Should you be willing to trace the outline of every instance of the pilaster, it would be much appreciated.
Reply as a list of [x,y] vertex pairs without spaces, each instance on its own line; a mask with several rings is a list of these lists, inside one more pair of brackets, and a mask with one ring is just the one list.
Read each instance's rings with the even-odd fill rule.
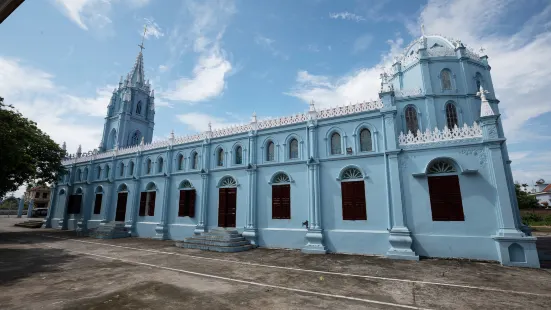
[[27,218],[32,218],[32,213],[34,205],[34,199],[31,199],[28,206],[27,214]]
[[23,211],[24,207],[24,197],[23,197],[19,199],[18,209],[17,218],[21,218],[22,216]]
[[43,222],[42,228],[51,228],[51,221],[55,212],[55,208],[57,201],[57,195],[56,184],[54,183],[55,184],[51,186],[50,195],[50,199],[48,211],[46,216]]
[[164,240],[168,238],[168,231],[167,227],[168,217],[168,205],[170,201],[171,176],[170,172],[172,171],[172,147],[170,146],[167,151],[165,155],[167,159],[166,162],[167,162],[164,183],[164,187],[160,223],[155,227],[156,234],[155,239]]
[[207,231],[208,227],[207,218],[208,196],[208,178],[209,176],[207,172],[201,172],[201,199],[199,215],[198,223],[194,231],[194,234],[198,235],[202,233]]

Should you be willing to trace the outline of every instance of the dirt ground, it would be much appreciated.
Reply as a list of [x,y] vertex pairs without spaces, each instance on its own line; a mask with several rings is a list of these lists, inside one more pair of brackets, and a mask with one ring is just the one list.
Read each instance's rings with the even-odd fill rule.
[[417,309],[551,309],[551,259],[551,236],[540,236],[538,242],[543,269],[531,269],[504,267],[496,263],[427,259],[417,262],[393,260],[379,257],[350,255],[304,255],[299,251],[260,249],[238,253],[215,253],[174,247],[173,242],[133,238],[113,240],[101,240],[77,236],[72,232],[44,229],[29,229],[12,227],[14,223],[25,219],[0,218],[0,309],[272,309]]

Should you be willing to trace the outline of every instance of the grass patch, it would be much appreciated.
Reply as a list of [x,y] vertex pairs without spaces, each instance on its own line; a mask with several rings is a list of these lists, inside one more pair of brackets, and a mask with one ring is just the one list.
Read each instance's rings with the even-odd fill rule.
[[525,213],[522,217],[522,221],[525,225],[532,226],[551,226],[551,215],[547,215],[545,216],[535,213]]

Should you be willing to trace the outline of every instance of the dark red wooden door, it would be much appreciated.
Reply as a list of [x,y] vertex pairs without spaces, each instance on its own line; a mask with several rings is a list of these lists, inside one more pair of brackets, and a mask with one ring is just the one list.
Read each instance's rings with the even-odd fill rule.
[[272,219],[290,219],[290,187],[289,183],[284,185],[272,185]]
[[100,214],[101,212],[102,198],[102,194],[96,194],[95,196],[94,213],[95,214]]
[[341,182],[342,208],[342,212],[343,220],[367,220],[366,213],[365,190],[364,181],[353,181],[351,182]]
[[456,175],[452,175],[450,176],[432,176],[428,178],[429,191],[432,215],[433,221],[464,221],[464,217],[461,194],[458,176]]
[[124,221],[125,219],[127,201],[128,193],[118,193],[118,197],[117,204],[116,212],[115,221]]
[[219,188],[219,202],[218,225],[220,227],[236,227],[236,188]]

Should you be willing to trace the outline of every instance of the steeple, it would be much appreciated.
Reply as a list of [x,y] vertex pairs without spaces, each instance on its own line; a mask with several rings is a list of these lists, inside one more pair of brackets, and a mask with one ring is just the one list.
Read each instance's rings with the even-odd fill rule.
[[143,35],[141,44],[137,45],[140,47],[140,51],[136,59],[136,61],[130,75],[129,81],[131,86],[137,87],[141,87],[144,85],[145,77],[144,79],[143,57],[143,52],[142,54],[143,49],[145,49],[143,45],[147,29],[145,26],[144,31],[144,35]]

